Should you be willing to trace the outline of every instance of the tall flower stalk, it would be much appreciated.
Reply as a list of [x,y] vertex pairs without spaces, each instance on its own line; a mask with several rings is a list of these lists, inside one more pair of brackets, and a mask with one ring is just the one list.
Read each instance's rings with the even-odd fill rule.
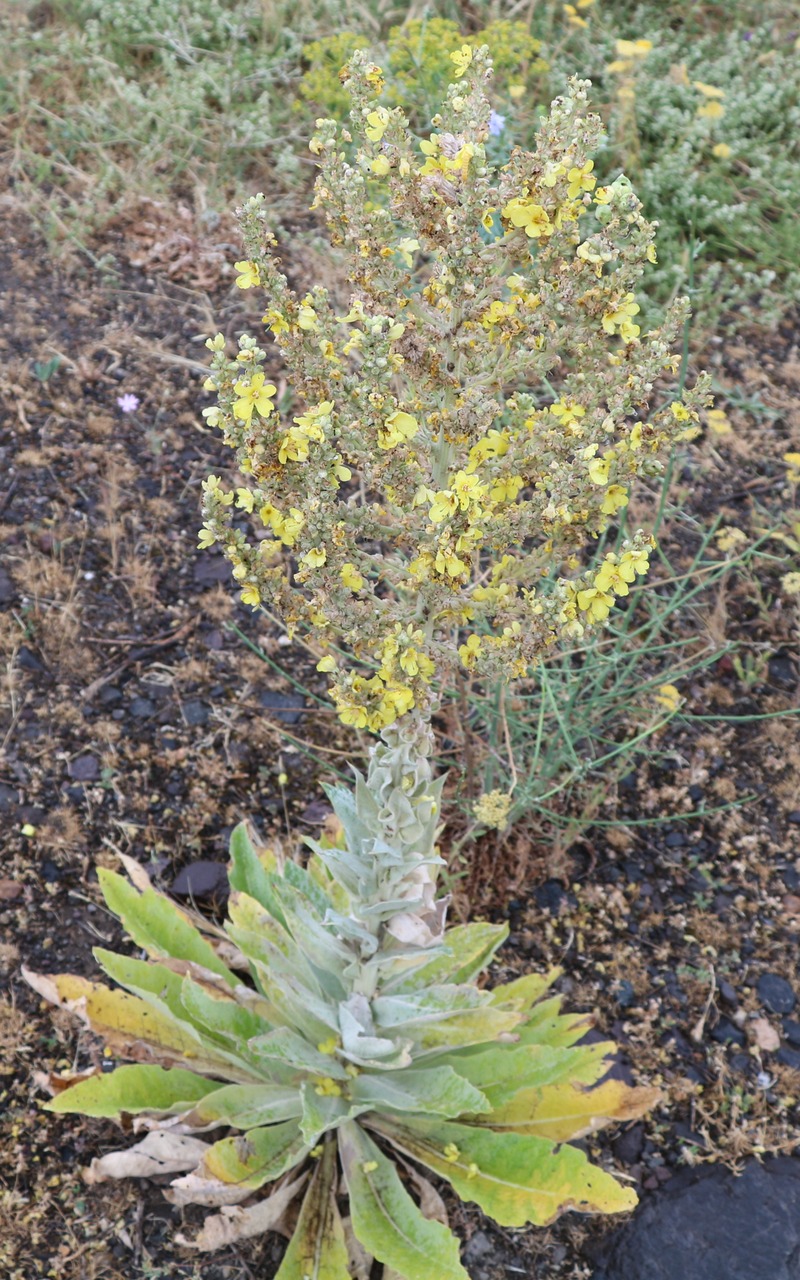
[[[193,1243],[205,1249],[276,1226],[302,1190],[304,1201],[278,1280],[345,1280],[380,1259],[392,1280],[466,1279],[453,1237],[418,1208],[439,1202],[417,1166],[430,1170],[507,1226],[548,1222],[566,1208],[615,1213],[636,1199],[567,1140],[652,1106],[655,1094],[602,1079],[611,1045],[580,1044],[587,1022],[563,1014],[549,991],[555,972],[488,989],[478,981],[508,930],[481,922],[445,930],[446,900],[436,897],[442,780],[433,778],[431,720],[442,692],[458,667],[492,680],[522,675],[562,639],[599,624],[647,567],[652,539],[640,532],[586,568],[581,554],[625,507],[633,478],[660,472],[659,452],[695,425],[705,386],[646,414],[654,382],[674,366],[671,345],[686,308],[678,302],[664,329],[641,335],[634,285],[653,255],[653,234],[626,179],[597,190],[590,157],[601,127],[585,110],[585,85],[576,82],[554,105],[533,154],[517,152],[500,172],[485,161],[491,113],[487,55],[466,45],[453,53],[455,79],[429,138],[411,138],[401,111],[380,104],[381,72],[358,52],[348,67],[354,133],[322,120],[310,147],[321,163],[315,195],[353,290],[346,302],[318,287],[298,296],[280,270],[264,196],[247,201],[242,218],[248,257],[237,264],[239,287],[266,289],[266,321],[298,401],[290,419],[278,410],[259,341],[244,334],[232,358],[221,334],[209,341],[217,403],[204,414],[235,450],[243,482],[230,490],[214,475],[206,482],[201,546],[221,543],[247,604],[266,604],[314,643],[342,722],[379,735],[354,789],[328,788],[341,836],[315,843],[306,866],[255,844],[243,826],[233,833],[229,919],[220,930],[176,907],[129,864],[133,884],[102,871],[105,899],[149,960],[95,953],[124,993],[66,975],[27,975],[43,995],[76,1011],[134,1066],[59,1082],[53,1110],[132,1116],[148,1135],[134,1148],[94,1163],[94,1180],[170,1167],[172,1201],[221,1207]],[[391,1150],[414,1169],[407,1183],[386,1153]],[[197,1136],[223,1125],[234,1132],[209,1143]]]

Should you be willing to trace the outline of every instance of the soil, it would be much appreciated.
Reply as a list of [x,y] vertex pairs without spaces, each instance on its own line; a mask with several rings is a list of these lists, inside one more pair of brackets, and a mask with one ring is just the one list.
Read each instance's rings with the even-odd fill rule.
[[[98,893],[95,869],[126,853],[146,864],[163,888],[187,891],[211,914],[222,906],[218,865],[225,862],[228,832],[240,818],[252,815],[269,835],[314,831],[326,815],[319,780],[358,755],[328,708],[313,660],[300,644],[286,645],[271,620],[239,604],[223,559],[195,549],[201,479],[229,466],[222,444],[202,426],[204,339],[219,329],[231,336],[260,322],[256,301],[236,290],[225,264],[239,254],[235,227],[216,228],[215,237],[155,206],[144,207],[92,248],[96,265],[56,263],[25,218],[10,206],[0,260],[4,299],[0,329],[0,652],[2,656],[0,966],[0,1272],[10,1280],[273,1277],[283,1245],[277,1236],[200,1260],[173,1241],[179,1225],[197,1226],[196,1212],[170,1208],[153,1182],[85,1188],[80,1169],[120,1140],[111,1123],[40,1115],[42,1074],[90,1064],[102,1050],[25,986],[19,968],[94,975],[93,945],[125,946]],[[644,1121],[588,1140],[594,1158],[625,1175],[647,1198],[686,1165],[789,1153],[797,1146],[800,1097],[800,1013],[795,1006],[800,912],[800,791],[798,787],[798,618],[778,582],[791,566],[786,543],[773,540],[755,575],[738,573],[706,603],[705,625],[741,648],[692,678],[681,713],[662,731],[657,757],[644,756],[601,800],[606,826],[589,827],[555,849],[525,825],[471,849],[456,906],[511,923],[497,977],[561,964],[560,986],[570,1009],[594,1011],[597,1031],[621,1046],[615,1072],[662,1088],[663,1102]],[[676,478],[674,513],[661,535],[672,557],[688,555],[693,534],[717,516],[751,537],[768,525],[790,532],[783,452],[800,448],[800,367],[795,323],[718,344],[692,358],[712,367],[734,431],[692,445]],[[612,1224],[569,1215],[545,1231],[502,1231],[448,1198],[475,1280],[520,1276],[573,1280],[592,1275],[592,1252]],[[134,414],[117,407],[124,393],[141,399]]]

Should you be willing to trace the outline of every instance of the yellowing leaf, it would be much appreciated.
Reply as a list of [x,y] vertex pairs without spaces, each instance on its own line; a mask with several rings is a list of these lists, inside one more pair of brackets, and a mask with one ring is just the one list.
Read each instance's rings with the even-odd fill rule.
[[255,1189],[278,1177],[305,1157],[309,1149],[302,1138],[297,1121],[291,1120],[276,1125],[250,1130],[240,1136],[222,1139],[209,1148],[203,1163],[204,1172],[221,1181]]
[[509,1130],[519,1134],[536,1135],[553,1142],[560,1142],[596,1131],[615,1121],[627,1121],[636,1119],[652,1108],[660,1097],[658,1089],[633,1088],[613,1079],[592,1089],[579,1088],[571,1084],[559,1084],[538,1090],[521,1089],[508,1103],[495,1109],[487,1119],[493,1128]]
[[633,1208],[637,1199],[634,1191],[619,1184],[613,1177],[591,1164],[582,1150],[566,1145],[557,1148],[542,1138],[447,1122],[408,1120],[402,1124],[380,1117],[370,1118],[370,1125],[406,1154],[450,1181],[462,1199],[475,1201],[490,1216],[504,1226],[546,1225],[567,1209],[612,1213]]
[[328,1142],[316,1169],[303,1203],[297,1225],[275,1280],[350,1280],[348,1252],[343,1224],[336,1204],[335,1167],[335,1143]]

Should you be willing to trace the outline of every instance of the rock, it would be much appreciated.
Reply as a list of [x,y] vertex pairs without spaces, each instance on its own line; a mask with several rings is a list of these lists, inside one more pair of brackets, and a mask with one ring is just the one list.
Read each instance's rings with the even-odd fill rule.
[[205,703],[198,699],[192,699],[182,704],[182,713],[185,720],[189,726],[201,726],[206,724],[209,718],[210,712],[209,708]]
[[784,1018],[782,1022],[783,1033],[789,1044],[796,1047],[800,1047],[800,1022],[786,1018]]
[[612,1144],[615,1158],[625,1165],[634,1165],[641,1157],[644,1145],[644,1126],[640,1122],[633,1125],[618,1136]]
[[11,808],[18,803],[18,792],[16,788],[0,783],[0,811],[7,810]]
[[755,1043],[761,1051],[772,1053],[780,1048],[780,1036],[775,1027],[765,1018],[756,1018],[749,1024]]
[[737,1008],[739,1002],[737,993],[731,984],[722,978],[718,984],[719,995],[723,1003],[728,1007],[732,1009]]
[[487,1264],[495,1251],[493,1243],[485,1232],[479,1230],[470,1238],[463,1251],[463,1261],[470,1269],[471,1274],[475,1277],[479,1277],[488,1275],[483,1264]]
[[206,860],[199,860],[181,869],[176,876],[171,887],[172,892],[179,896],[190,896],[196,898],[208,897],[218,893],[223,886],[227,885],[227,864]]
[[[793,1048],[782,1046],[775,1055],[775,1060],[779,1063],[788,1067],[796,1071],[800,1071],[800,1050]],[[797,1274],[800,1275],[800,1270]]]
[[0,902],[6,902],[11,901],[23,893],[24,884],[10,879],[0,879]]
[[561,905],[567,895],[562,883],[554,878],[540,885],[535,890],[534,895],[537,906],[544,911],[548,911],[551,915],[558,916]]
[[788,814],[787,819],[788,822],[793,823],[800,824],[800,809],[792,811]]
[[736,1044],[742,1047],[746,1046],[746,1037],[744,1032],[737,1027],[727,1018],[723,1016],[719,1020],[717,1024],[711,1032],[711,1038],[718,1043],[724,1044],[731,1043]]
[[120,702],[122,694],[119,688],[113,685],[104,685],[99,694],[99,700],[102,706],[112,706]]
[[44,664],[28,646],[22,644],[17,652],[16,659],[17,665],[26,670],[37,672],[43,672],[47,670]]
[[686,838],[683,833],[676,831],[672,831],[666,836],[665,843],[666,847],[671,848],[680,848],[686,844]]
[[287,695],[271,690],[265,690],[260,693],[259,698],[261,705],[274,713],[274,718],[288,724],[295,724],[300,720],[305,706],[305,701],[299,693],[295,693]]
[[220,554],[202,554],[196,557],[193,569],[193,580],[196,586],[203,587],[211,587],[221,582],[228,582],[230,578],[230,565],[224,556]]
[[783,1015],[791,1013],[796,1003],[796,996],[789,982],[784,978],[776,974],[765,973],[758,979],[757,991],[760,1001],[772,1012]]
[[739,1178],[720,1165],[681,1171],[652,1197],[642,1202],[629,1222],[604,1243],[595,1258],[599,1265],[592,1280],[798,1280],[800,1276],[800,1161],[783,1157],[759,1162],[751,1159]]
[[153,703],[149,699],[142,697],[137,697],[132,700],[129,710],[131,716],[138,719],[145,719],[150,717],[154,714],[156,709]]
[[96,756],[86,753],[75,758],[70,764],[68,770],[70,778],[79,782],[93,782],[100,778],[100,763]]
[[14,586],[7,572],[2,568],[0,568],[0,605],[4,605],[9,603],[13,600],[16,593]]
[[625,979],[621,979],[616,985],[616,990],[614,993],[614,998],[617,1005],[621,1008],[628,1008],[635,1002],[635,992],[631,982]]

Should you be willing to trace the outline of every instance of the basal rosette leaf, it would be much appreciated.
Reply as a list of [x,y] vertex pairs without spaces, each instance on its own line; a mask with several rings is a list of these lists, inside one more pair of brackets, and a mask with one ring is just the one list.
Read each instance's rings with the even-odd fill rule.
[[121,876],[102,867],[96,872],[108,909],[119,918],[129,936],[150,955],[156,957],[171,957],[195,962],[220,975],[233,987],[240,981],[219,958],[213,947],[188,920],[177,905],[164,895],[152,889],[140,892]]
[[222,1084],[179,1068],[168,1070],[156,1065],[122,1065],[109,1073],[96,1075],[68,1087],[44,1105],[46,1109],[58,1113],[76,1113],[94,1117],[119,1118],[123,1112],[131,1115],[143,1112],[177,1114],[190,1110],[201,1100],[225,1088]]
[[351,1274],[344,1228],[336,1201],[336,1156],[334,1144],[327,1142],[305,1196],[296,1227],[277,1274],[274,1280],[350,1280]]
[[466,1124],[410,1118],[399,1121],[383,1118],[370,1119],[370,1126],[405,1154],[448,1180],[463,1199],[475,1201],[487,1215],[504,1226],[547,1225],[568,1208],[588,1212],[615,1213],[634,1207],[637,1199],[634,1189],[623,1187],[610,1175],[590,1163],[584,1152],[567,1145],[557,1147],[545,1138],[502,1132]]
[[374,1256],[407,1280],[470,1280],[459,1259],[458,1244],[446,1227],[426,1219],[404,1187],[393,1164],[358,1125],[352,1122],[343,1126],[339,1135],[339,1147],[347,1188],[354,1231],[361,1244]]

